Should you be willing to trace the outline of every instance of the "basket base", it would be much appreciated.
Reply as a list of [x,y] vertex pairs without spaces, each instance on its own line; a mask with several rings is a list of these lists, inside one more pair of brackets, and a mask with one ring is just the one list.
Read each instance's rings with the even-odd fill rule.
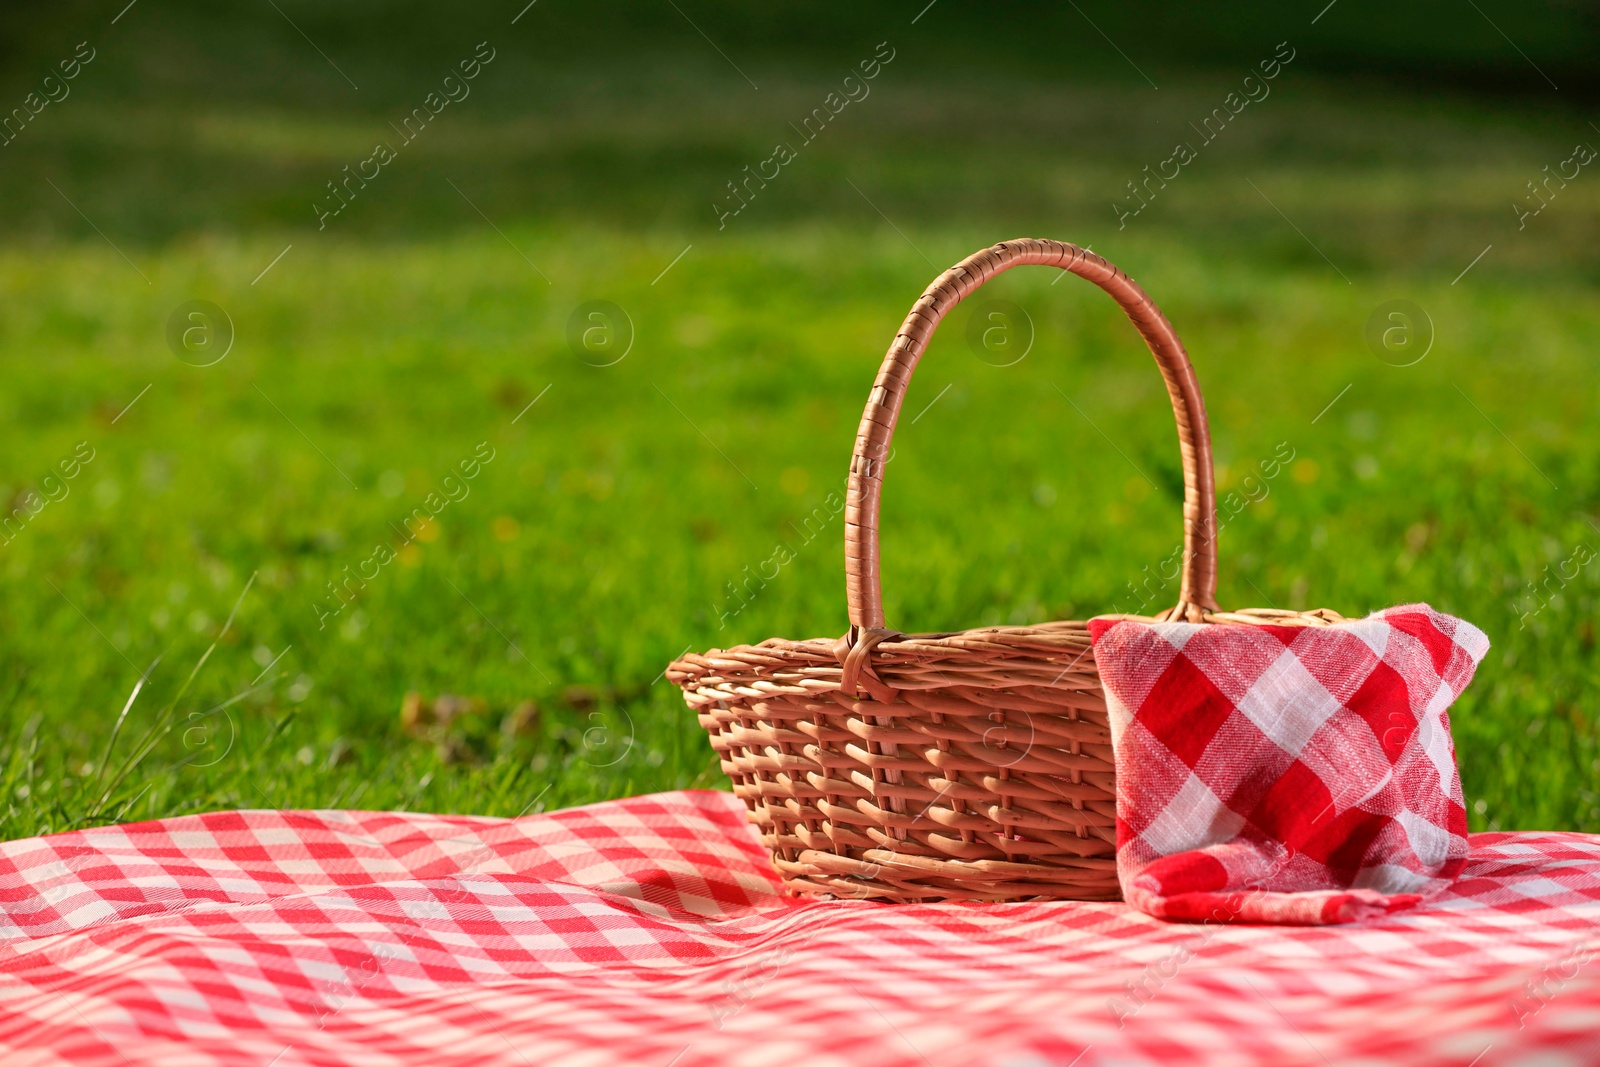
[[914,863],[883,850],[882,855],[860,860],[828,852],[807,850],[795,862],[774,857],[774,868],[782,875],[786,889],[796,895],[836,899],[861,899],[897,903],[940,902],[998,902],[1032,900],[1112,901],[1122,899],[1114,858],[1086,858],[1073,866],[1070,882],[1060,864],[1049,866],[1019,863],[951,861],[917,858]]

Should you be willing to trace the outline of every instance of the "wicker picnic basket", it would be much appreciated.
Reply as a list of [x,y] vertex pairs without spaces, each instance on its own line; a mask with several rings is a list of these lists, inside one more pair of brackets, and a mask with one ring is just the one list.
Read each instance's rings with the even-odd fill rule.
[[839,640],[770,641],[683,657],[669,666],[667,676],[682,688],[789,889],[795,893],[898,901],[1116,898],[1114,768],[1106,706],[1085,621],[910,635],[885,628],[880,589],[878,519],[884,462],[909,379],[941,319],[962,299],[998,273],[1020,265],[1052,265],[1096,283],[1116,300],[1145,339],[1165,379],[1177,425],[1185,482],[1183,563],[1177,605],[1157,618],[1219,624],[1325,625],[1340,618],[1330,611],[1216,610],[1215,493],[1206,412],[1188,356],[1170,324],[1138,285],[1103,258],[1068,243],[1023,238],[979,251],[939,276],[916,303],[890,346],[870,395],[855,443],[846,499],[845,555],[849,632]]

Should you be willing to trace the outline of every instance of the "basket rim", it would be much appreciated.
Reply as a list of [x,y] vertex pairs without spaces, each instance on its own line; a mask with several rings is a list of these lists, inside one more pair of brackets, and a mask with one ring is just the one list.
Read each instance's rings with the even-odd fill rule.
[[[894,657],[897,652],[918,660],[930,650],[973,651],[975,639],[991,652],[1004,652],[1008,647],[1020,658],[1032,653],[1056,654],[1090,647],[1087,620],[1056,620],[1039,624],[986,626],[956,631],[909,633],[892,632],[874,645],[875,658]],[[714,659],[750,655],[763,659],[777,653],[783,658],[795,657],[795,666],[808,659],[819,666],[838,666],[841,661],[841,638],[794,639],[776,636],[754,643],[746,643],[682,654],[669,664],[666,674],[699,675],[727,664],[712,664]],[[1307,609],[1249,608],[1205,613],[1201,622],[1187,625],[1244,625],[1300,628],[1333,626],[1350,619],[1328,608]],[[1163,617],[1121,613],[1110,613],[1090,617],[1094,619],[1155,623],[1165,621]],[[1049,639],[1070,636],[1078,640],[1057,643]],[[671,679],[680,685],[694,684],[691,678]]]

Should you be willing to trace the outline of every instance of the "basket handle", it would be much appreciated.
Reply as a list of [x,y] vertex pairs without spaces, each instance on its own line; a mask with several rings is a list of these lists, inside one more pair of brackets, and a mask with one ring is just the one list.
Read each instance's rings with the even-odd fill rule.
[[1171,325],[1141,288],[1106,259],[1069,243],[1045,239],[1020,239],[1001,243],[971,255],[936,278],[914,305],[890,347],[876,379],[858,431],[847,487],[845,541],[847,597],[851,629],[843,644],[853,649],[864,634],[881,639],[884,632],[878,529],[883,466],[906,388],[917,364],[940,321],[960,301],[992,277],[1019,265],[1048,265],[1067,270],[1100,286],[1117,301],[1146,341],[1163,375],[1175,415],[1184,475],[1184,554],[1178,605],[1164,617],[1198,622],[1216,607],[1215,489],[1210,439],[1204,403],[1188,356]]

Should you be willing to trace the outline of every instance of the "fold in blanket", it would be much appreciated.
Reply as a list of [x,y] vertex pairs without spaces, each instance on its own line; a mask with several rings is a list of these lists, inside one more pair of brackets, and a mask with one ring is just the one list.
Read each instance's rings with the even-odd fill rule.
[[1490,642],[1478,628],[1423,605],[1407,605],[1325,628],[1142,622],[1110,618],[1090,621],[1095,657],[1107,697],[1117,774],[1117,864],[1125,900],[1151,915],[1171,919],[1302,924],[1340,923],[1405,908],[1449,886],[1467,856],[1467,822],[1447,711],[1470,681]]

